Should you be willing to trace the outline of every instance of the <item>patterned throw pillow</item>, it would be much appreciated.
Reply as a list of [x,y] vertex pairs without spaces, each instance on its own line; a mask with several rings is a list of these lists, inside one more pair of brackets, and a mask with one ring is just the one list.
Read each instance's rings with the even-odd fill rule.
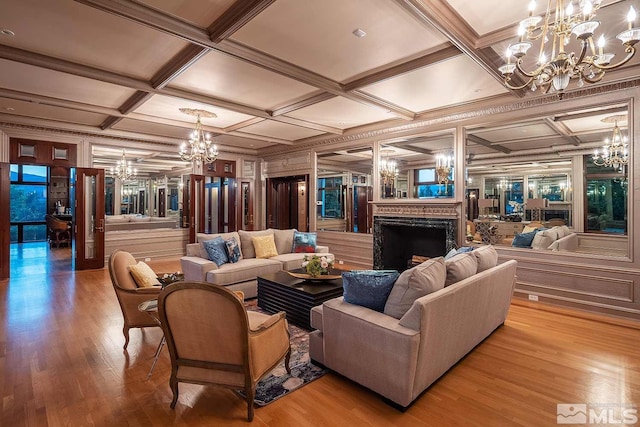
[[268,258],[273,257],[278,255],[273,234],[271,234],[264,236],[258,236],[252,237],[252,241],[256,254],[256,258]]
[[227,252],[228,260],[232,263],[236,263],[242,258],[242,254],[240,250],[240,247],[235,237],[231,237],[231,238],[225,241]]
[[213,239],[207,240],[202,243],[208,255],[208,259],[215,263],[218,267],[222,265],[229,262],[227,254],[227,247],[223,238],[218,236]]
[[316,249],[317,233],[311,233],[294,231],[293,240],[292,253],[315,253]]
[[161,285],[158,279],[156,273],[145,263],[140,261],[135,265],[131,265],[129,268],[131,274],[135,282],[138,287],[142,287],[159,286]]
[[346,272],[342,274],[344,293],[344,301],[349,303],[366,307],[382,313],[386,302],[395,282],[399,276],[398,271],[392,270],[361,270],[357,271]]

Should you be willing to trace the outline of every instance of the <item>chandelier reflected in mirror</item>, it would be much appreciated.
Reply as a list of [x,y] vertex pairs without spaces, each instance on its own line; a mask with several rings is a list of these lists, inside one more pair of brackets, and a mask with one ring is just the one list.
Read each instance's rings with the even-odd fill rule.
[[611,138],[607,138],[601,151],[596,149],[592,158],[593,163],[597,166],[611,167],[617,169],[622,170],[624,166],[628,164],[628,140],[627,136],[623,136],[617,122],[627,121],[627,115],[613,115],[600,120],[605,123],[614,123],[613,132]]
[[[504,78],[504,83],[508,88],[516,90],[529,87],[533,92],[540,88],[542,92],[556,91],[561,100],[570,80],[577,80],[577,86],[582,87],[585,82],[592,83],[599,82],[604,76],[606,71],[620,67],[629,61],[635,54],[635,45],[640,39],[640,28],[632,28],[637,14],[631,5],[627,15],[628,29],[615,36],[622,43],[626,56],[616,63],[612,63],[614,54],[605,52],[606,39],[601,35],[594,43],[594,33],[600,24],[595,18],[603,0],[555,0],[555,7],[548,1],[546,13],[542,16],[534,16],[536,1],[532,0],[529,5],[529,16],[520,22],[518,33],[519,42],[510,45],[506,53],[507,63],[498,68]],[[524,64],[524,58],[534,41],[539,41],[538,58],[533,69],[527,70]],[[581,45],[579,52],[569,52],[565,51],[573,33]]]
[[449,155],[441,155],[436,156],[436,173],[438,180],[439,184],[446,186],[448,185],[449,179],[453,165],[453,156]]
[[132,177],[135,177],[137,174],[137,169],[131,167],[131,162],[126,160],[125,151],[123,149],[121,159],[117,161],[116,166],[110,168],[110,174],[115,176],[123,182],[128,180]]
[[214,118],[218,116],[215,113],[200,109],[179,108],[182,113],[197,117],[195,130],[190,135],[188,143],[183,142],[180,147],[179,153],[182,160],[196,163],[209,164],[214,162],[217,158],[219,153],[216,146],[211,139],[211,135],[203,130],[201,121],[201,117],[208,118]]
[[395,151],[386,149],[381,151],[381,156],[379,164],[379,172],[384,186],[388,186],[393,187],[394,183],[398,176],[398,172],[397,161],[390,159],[390,155]]

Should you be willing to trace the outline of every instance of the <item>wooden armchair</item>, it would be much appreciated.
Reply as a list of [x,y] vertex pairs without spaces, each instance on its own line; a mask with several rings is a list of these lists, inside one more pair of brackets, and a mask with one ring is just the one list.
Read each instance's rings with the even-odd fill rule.
[[126,349],[129,342],[129,329],[133,328],[158,327],[159,325],[148,313],[142,312],[138,309],[139,304],[145,301],[153,299],[159,295],[161,287],[148,287],[138,288],[129,270],[129,266],[136,264],[136,260],[130,253],[120,250],[116,250],[110,255],[109,262],[109,271],[112,283],[121,308],[124,319],[123,333],[125,338],[125,342],[123,348]]
[[170,381],[173,397],[170,407],[174,408],[178,398],[178,383],[183,382],[206,385],[210,384],[245,391],[248,408],[248,420],[252,421],[256,384],[285,358],[285,367],[289,374],[290,340],[285,313],[281,312],[270,316],[262,313],[247,311],[241,301],[235,294],[224,287],[200,282],[179,282],[165,288],[160,294],[158,301],[159,314],[170,354],[172,367]]

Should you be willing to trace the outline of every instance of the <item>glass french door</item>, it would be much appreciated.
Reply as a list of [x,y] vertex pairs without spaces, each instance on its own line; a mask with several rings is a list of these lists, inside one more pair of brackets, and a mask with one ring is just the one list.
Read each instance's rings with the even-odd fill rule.
[[95,269],[104,267],[105,250],[104,245],[105,204],[104,169],[84,168],[76,168],[71,170],[71,187],[70,196],[72,208],[73,222],[76,226],[74,232],[73,242],[74,270]]

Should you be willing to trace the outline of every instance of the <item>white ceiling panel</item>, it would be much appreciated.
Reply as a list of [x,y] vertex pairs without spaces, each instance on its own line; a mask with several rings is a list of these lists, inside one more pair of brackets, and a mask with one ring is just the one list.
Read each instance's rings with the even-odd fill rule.
[[396,118],[392,114],[380,108],[376,108],[354,101],[341,97],[336,97],[326,101],[288,113],[287,115],[292,117],[311,122],[316,122],[325,125],[342,129],[353,127],[369,123]]
[[2,7],[0,13],[0,26],[12,30],[16,36],[2,38],[0,42],[7,45],[69,61],[140,78],[151,78],[160,67],[188,44],[184,41],[116,16],[111,15],[71,0],[2,0]]
[[[519,23],[523,19],[528,16],[528,6],[531,0],[509,0],[508,3],[503,0],[487,0],[479,1],[457,0],[446,0],[475,31],[479,35],[481,36],[504,27]],[[538,1],[536,4],[536,14],[542,14],[546,8],[547,1]]]
[[[126,118],[120,121],[113,126],[113,129],[142,133],[154,136],[174,138],[188,140],[190,130],[186,128],[159,123],[155,123],[150,121],[138,120]],[[176,144],[176,149],[178,149],[178,144]]]
[[180,100],[171,97],[160,95],[154,95],[150,99],[135,110],[136,113],[168,119],[186,122],[186,124],[195,124],[196,118],[193,116],[185,114],[179,111],[179,108],[183,108],[202,109],[214,113],[218,116],[214,118],[201,117],[201,120],[204,126],[210,126],[220,128],[224,128],[240,122],[248,120],[255,116],[252,116],[227,110],[219,107],[192,101]]
[[292,141],[319,135],[321,135],[323,132],[312,129],[305,128],[289,124],[270,121],[264,121],[259,123],[245,127],[241,129],[242,132],[252,134]]
[[55,71],[52,71],[37,67],[0,59],[0,87],[33,94],[38,94],[51,97],[105,107],[116,108],[129,98],[135,91],[127,88]]
[[273,108],[293,99],[315,92],[316,88],[236,59],[228,55],[215,52],[210,52],[173,81],[170,86],[206,94],[212,96],[235,101],[241,104],[262,108]]
[[206,28],[223,14],[236,0],[200,0],[196,2],[188,0],[139,0],[139,2],[169,14],[173,15],[202,28]]
[[[418,22],[394,2],[383,0],[278,0],[232,36],[232,39],[334,80],[343,81],[367,71],[422,52],[446,42],[446,38],[434,29]],[[366,32],[366,36],[359,38],[351,33],[359,28]]]
[[365,87],[362,91],[390,101],[395,104],[410,110],[418,112],[439,108],[449,105],[467,102],[490,96],[507,93],[506,88],[492,76],[488,74],[470,58],[461,55],[450,59]]

